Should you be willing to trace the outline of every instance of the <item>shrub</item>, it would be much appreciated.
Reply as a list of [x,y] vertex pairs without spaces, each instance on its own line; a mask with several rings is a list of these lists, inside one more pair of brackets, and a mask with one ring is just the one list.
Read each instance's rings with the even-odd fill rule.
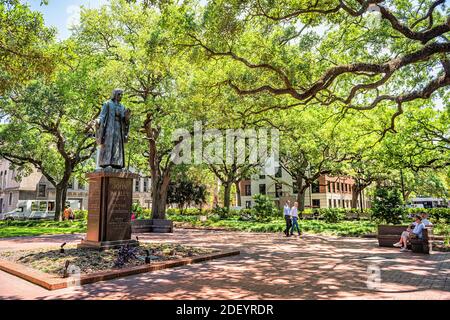
[[[436,221],[440,221],[449,223],[450,221],[450,208],[430,208],[432,209],[425,210],[425,212],[429,213],[430,218],[431,218]],[[424,211],[424,209],[421,210]]]
[[142,212],[141,216],[139,216],[139,218],[146,219],[151,219],[151,209],[143,209]]
[[426,212],[429,216],[429,218],[436,222],[441,222],[445,223],[446,222],[450,222],[450,208],[408,208],[407,211],[409,216],[410,216],[424,212]]
[[132,213],[135,213],[136,218],[142,218],[143,216],[143,209],[140,204],[139,202],[136,202],[132,204],[132,209],[131,207]]
[[394,187],[376,187],[375,194],[372,209],[372,216],[376,219],[383,221],[390,224],[398,224],[405,219],[405,215],[406,211],[403,206],[399,189]]
[[74,215],[76,220],[87,220],[88,211],[86,210],[74,210]]
[[252,215],[254,216],[256,220],[261,221],[266,221],[275,216],[279,213],[273,201],[270,197],[260,194],[258,194],[254,196],[255,204],[252,210]]
[[335,208],[328,208],[324,209],[319,209],[319,211],[320,217],[324,219],[326,223],[337,223],[345,218],[346,214],[345,213],[345,209]]
[[215,215],[219,216],[220,219],[225,219],[233,213],[233,210],[227,209],[228,208],[219,207],[215,207],[211,212],[213,216]]
[[240,212],[239,217],[238,219],[242,221],[250,221],[254,219],[252,209],[246,208],[247,209],[242,209]]

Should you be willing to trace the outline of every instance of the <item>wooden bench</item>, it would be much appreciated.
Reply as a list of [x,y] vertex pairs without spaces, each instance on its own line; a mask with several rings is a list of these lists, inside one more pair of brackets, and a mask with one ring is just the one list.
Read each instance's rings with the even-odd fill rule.
[[413,252],[429,254],[432,250],[433,232],[433,228],[431,227],[426,227],[423,231],[423,239],[411,239],[410,242],[411,248]]
[[[393,244],[398,242],[402,233],[402,232],[406,230],[408,226],[398,225],[378,225],[378,232],[377,239],[378,237],[379,246],[384,247],[393,247]],[[429,254],[432,248],[432,227],[428,227],[423,230],[423,239],[411,239],[408,248],[412,249],[413,252]]]

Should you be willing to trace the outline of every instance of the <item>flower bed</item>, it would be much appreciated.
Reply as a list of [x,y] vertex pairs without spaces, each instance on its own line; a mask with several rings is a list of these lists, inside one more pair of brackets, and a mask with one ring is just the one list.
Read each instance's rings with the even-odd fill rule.
[[[72,265],[77,266],[80,270],[81,274],[89,274],[108,270],[121,269],[116,266],[119,249],[112,249],[103,251],[99,251],[87,249],[79,249],[74,246],[69,246],[65,248],[64,253],[60,253],[60,248],[50,248],[29,250],[0,252],[0,259],[7,260],[16,263],[22,264],[26,266],[52,275],[63,276],[67,260]],[[146,250],[149,250],[151,262],[160,262],[202,255],[216,252],[219,250],[192,247],[173,244],[144,243],[137,247],[135,256],[125,263],[121,268],[125,268],[145,265]]]

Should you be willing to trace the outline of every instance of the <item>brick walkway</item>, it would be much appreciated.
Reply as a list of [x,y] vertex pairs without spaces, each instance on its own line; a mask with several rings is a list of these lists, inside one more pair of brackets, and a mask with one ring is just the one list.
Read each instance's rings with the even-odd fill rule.
[[[301,239],[294,237],[287,239],[280,234],[266,234],[231,232],[220,232],[176,229],[173,234],[155,234],[139,235],[140,241],[158,241],[173,242],[199,246],[241,250],[241,255],[193,265],[132,276],[115,280],[55,291],[49,291],[0,271],[0,299],[269,299],[443,299],[450,300],[450,253],[434,252],[430,255],[408,253],[401,253],[395,248],[379,248],[375,239],[319,237],[321,236],[305,235]],[[63,242],[78,243],[84,235],[60,235],[6,239],[0,240],[0,250],[13,250],[46,246],[55,246]],[[366,285],[370,270],[381,270],[381,282],[369,282],[371,289]]]

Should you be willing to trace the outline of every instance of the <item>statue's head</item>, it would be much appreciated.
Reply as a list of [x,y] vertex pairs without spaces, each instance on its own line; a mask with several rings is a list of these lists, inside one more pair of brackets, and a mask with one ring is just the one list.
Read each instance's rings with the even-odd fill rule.
[[112,92],[111,97],[110,99],[116,102],[120,102],[122,98],[123,94],[123,91],[125,90],[119,89],[114,89]]

